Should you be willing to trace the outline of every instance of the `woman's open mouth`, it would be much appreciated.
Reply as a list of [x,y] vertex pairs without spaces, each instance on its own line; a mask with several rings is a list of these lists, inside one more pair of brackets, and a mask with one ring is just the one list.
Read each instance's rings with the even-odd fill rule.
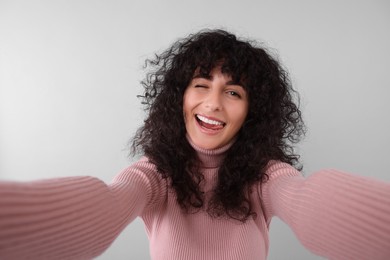
[[197,114],[196,113],[195,117],[197,121],[200,126],[209,130],[213,130],[215,131],[223,129],[226,124],[226,123],[223,122],[218,120],[208,118],[204,116]]

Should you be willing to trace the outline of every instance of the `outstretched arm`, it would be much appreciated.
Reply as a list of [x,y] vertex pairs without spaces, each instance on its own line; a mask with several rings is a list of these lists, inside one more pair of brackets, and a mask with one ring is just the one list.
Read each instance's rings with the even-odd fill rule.
[[304,246],[315,253],[331,259],[388,259],[390,255],[390,184],[367,178],[353,175],[335,170],[325,170],[315,173],[306,179],[290,166],[282,163],[276,163],[269,167],[270,180],[263,187],[263,196],[268,220],[274,215],[279,217],[290,226]]
[[139,215],[155,196],[153,192],[159,187],[150,180],[144,171],[152,167],[146,162],[140,162],[120,173],[109,186],[94,177],[73,177],[21,183],[13,182],[0,182],[0,259],[89,259],[102,253],[114,240],[118,235],[135,217]]

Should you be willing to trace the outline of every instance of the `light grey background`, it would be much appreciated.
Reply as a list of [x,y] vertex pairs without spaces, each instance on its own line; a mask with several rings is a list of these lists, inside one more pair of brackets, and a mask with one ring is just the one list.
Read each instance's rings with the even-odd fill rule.
[[[221,1],[200,0],[196,1],[169,0],[163,1],[91,1],[34,1],[0,0],[0,179],[27,180],[77,175],[93,175],[108,182],[134,159],[127,159],[126,143],[142,122],[143,112],[136,95],[141,93],[142,66],[144,59],[165,48],[177,38],[206,27],[214,28],[221,27],[243,36],[264,41],[280,58],[291,74],[294,85],[301,92],[303,112],[310,132],[300,147],[306,175],[323,168],[336,168],[389,181],[387,162],[389,157],[390,67],[390,4],[387,0],[347,1]],[[147,238],[141,221],[136,219],[99,259],[149,259]],[[271,226],[271,245],[269,259],[319,259],[301,246],[287,226],[275,218]]]

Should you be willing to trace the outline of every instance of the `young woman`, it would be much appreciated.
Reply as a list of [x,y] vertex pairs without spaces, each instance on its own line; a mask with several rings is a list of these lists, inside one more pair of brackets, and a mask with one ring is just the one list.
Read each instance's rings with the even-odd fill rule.
[[266,259],[269,245],[268,229],[272,216],[278,216],[291,227],[305,247],[317,254],[333,259],[388,259],[390,255],[390,184],[333,170],[323,170],[305,179],[299,172],[298,156],[292,147],[304,133],[304,125],[296,102],[297,96],[291,86],[286,73],[277,62],[262,48],[221,30],[210,31],[206,30],[176,42],[165,52],[148,61],[151,71],[143,83],[145,90],[143,100],[149,112],[144,125],[137,133],[133,141],[133,149],[144,154],[143,158],[118,174],[111,184],[107,185],[94,177],[72,177],[23,183],[7,182],[0,183],[0,259],[88,259],[98,255],[108,248],[121,231],[137,217],[142,217],[149,237],[152,259],[224,259]]

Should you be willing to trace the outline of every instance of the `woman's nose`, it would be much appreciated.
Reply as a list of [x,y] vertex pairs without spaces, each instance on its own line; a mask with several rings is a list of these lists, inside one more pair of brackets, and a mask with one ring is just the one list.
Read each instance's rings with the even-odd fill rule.
[[205,107],[211,110],[212,111],[222,110],[221,95],[215,91],[211,91],[208,95],[205,101]]

